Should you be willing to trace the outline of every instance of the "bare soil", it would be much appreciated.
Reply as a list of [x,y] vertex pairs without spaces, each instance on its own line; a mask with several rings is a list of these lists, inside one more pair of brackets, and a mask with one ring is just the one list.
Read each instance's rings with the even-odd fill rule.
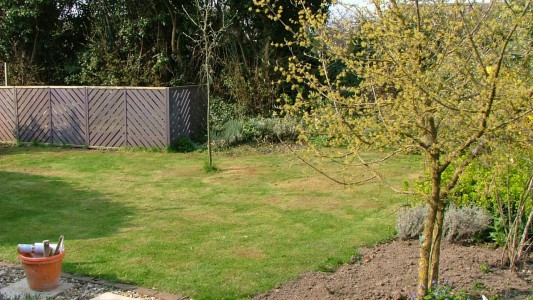
[[[418,241],[392,241],[392,242],[361,250],[361,259],[357,260],[353,259],[352,263],[341,267],[335,273],[311,272],[303,274],[300,279],[285,284],[271,291],[254,297],[255,300],[290,299],[410,299],[416,290],[418,250]],[[501,249],[493,249],[483,246],[465,246],[446,243],[442,249],[440,269],[440,281],[451,284],[456,291],[463,290],[480,299],[482,294],[488,298],[497,295],[502,299],[526,299],[533,296],[533,262],[530,257],[517,272],[512,272],[508,269],[501,267]]]

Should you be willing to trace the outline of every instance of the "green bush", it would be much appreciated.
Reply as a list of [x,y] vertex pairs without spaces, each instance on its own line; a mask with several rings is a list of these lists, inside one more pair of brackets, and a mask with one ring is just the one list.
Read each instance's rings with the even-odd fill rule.
[[[487,209],[493,216],[497,216],[501,208],[498,200],[503,200],[504,209],[514,211],[524,192],[524,182],[527,182],[529,177],[533,172],[533,163],[530,158],[533,157],[533,151],[524,149],[510,149],[505,147],[505,145],[498,145],[499,149],[494,149],[486,153],[467,167],[463,172],[457,185],[450,195],[452,201],[459,206],[467,206],[472,204]],[[450,172],[446,172],[443,179],[448,180],[455,170],[452,168]]]
[[226,102],[223,98],[216,96],[212,97],[210,105],[210,121],[211,129],[215,132],[219,132],[223,130],[226,123],[232,120],[238,119],[238,115],[237,110],[235,104]]
[[[518,232],[522,233],[529,213],[533,208],[533,201],[526,194],[527,184],[533,171],[533,149],[514,145],[510,143],[501,142],[491,147],[486,147],[481,155],[468,166],[463,171],[456,186],[449,193],[450,202],[459,207],[466,207],[473,205],[485,209],[492,217],[492,223],[487,237],[501,246],[505,245],[510,225],[516,220],[519,224]],[[444,173],[442,181],[445,183],[449,181],[456,169],[451,165],[449,169]],[[427,192],[429,188],[428,182],[417,183],[417,189]]]

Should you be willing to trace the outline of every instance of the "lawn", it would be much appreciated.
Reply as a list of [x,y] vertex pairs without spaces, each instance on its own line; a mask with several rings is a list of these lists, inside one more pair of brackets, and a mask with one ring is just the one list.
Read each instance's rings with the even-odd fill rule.
[[[394,234],[395,209],[408,200],[375,182],[350,189],[332,182],[308,168],[291,154],[278,151],[263,153],[247,147],[228,152],[215,154],[215,161],[221,172],[208,174],[203,171],[205,153],[176,154],[162,153],[84,150],[26,146],[0,148],[0,260],[15,262],[17,243],[31,243],[64,235],[67,253],[63,266],[65,271],[133,284],[202,299],[232,299],[245,298],[268,290],[309,270],[328,270],[347,260],[357,252],[357,247],[368,245],[390,238]],[[391,161],[382,171],[395,183],[414,178],[421,166],[419,156],[403,156]]]

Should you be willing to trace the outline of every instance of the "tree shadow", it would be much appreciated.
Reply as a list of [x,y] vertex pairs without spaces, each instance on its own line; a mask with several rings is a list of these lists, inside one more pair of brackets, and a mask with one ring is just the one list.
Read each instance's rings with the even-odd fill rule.
[[16,247],[17,243],[31,243],[41,241],[45,239],[56,240],[60,235],[64,235],[66,239],[89,239],[110,236],[127,223],[126,218],[134,213],[135,209],[120,203],[110,201],[106,196],[98,192],[74,186],[60,178],[51,176],[41,176],[15,172],[0,171],[0,226],[2,233],[0,237],[0,245]]

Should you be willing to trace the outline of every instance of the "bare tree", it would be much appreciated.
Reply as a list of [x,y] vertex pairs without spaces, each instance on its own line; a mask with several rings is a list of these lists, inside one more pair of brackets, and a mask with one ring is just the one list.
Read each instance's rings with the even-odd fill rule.
[[[229,28],[230,24],[226,23],[224,2],[214,0],[195,0],[195,6],[196,10],[193,15],[184,8],[185,13],[197,29],[196,33],[188,36],[196,45],[200,49],[203,61],[202,73],[202,77],[205,82],[207,94],[207,136],[208,158],[208,167],[213,168],[212,157],[212,150],[210,121],[211,85],[213,78],[213,64],[216,58],[216,48],[221,46],[225,31]],[[215,27],[215,19],[218,23]]]

